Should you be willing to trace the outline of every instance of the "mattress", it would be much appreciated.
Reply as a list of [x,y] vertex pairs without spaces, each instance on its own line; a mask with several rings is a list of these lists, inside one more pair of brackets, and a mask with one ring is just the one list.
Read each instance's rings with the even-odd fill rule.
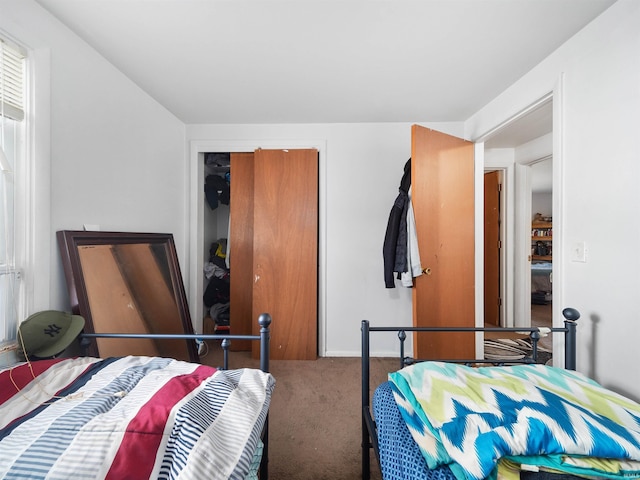
[[207,366],[164,358],[133,356],[129,357],[102,359],[89,357],[48,360],[20,364],[0,371],[0,478],[65,478],[84,479],[107,478],[167,478],[245,479],[254,463],[275,382],[271,375],[254,369],[220,370]]
[[[468,375],[479,376],[491,373],[499,377],[491,382],[484,381],[480,390],[466,387],[474,383],[459,372],[451,377],[465,387],[458,386],[455,392],[444,384],[445,374],[437,376],[438,394],[430,396],[431,400],[404,397],[398,401],[398,378],[381,384],[373,393],[372,408],[376,424],[380,464],[383,480],[448,480],[476,478],[467,471],[470,464],[501,450],[506,458],[498,476],[523,480],[577,480],[590,476],[594,478],[639,478],[640,433],[637,423],[640,405],[603,387],[576,372],[535,365],[512,367],[474,369],[450,364],[450,368],[466,368]],[[484,405],[480,391],[492,398],[492,388],[508,391],[506,380],[499,376],[504,370],[514,383],[519,379],[529,387],[516,390],[523,399],[523,406],[513,409],[518,415],[507,414],[517,403],[517,396],[495,394],[496,402],[500,398],[505,410],[495,417],[510,427],[502,431],[499,425],[489,428],[491,417],[477,409],[473,402]],[[416,434],[447,440],[453,446],[466,445],[462,451],[447,449],[448,454],[456,454],[455,461],[429,469],[426,454],[421,451],[414,438]],[[429,428],[419,427],[424,415],[418,412],[402,414],[397,402],[401,401],[404,407],[428,408],[430,419],[452,410],[434,407],[440,401],[456,405],[454,417],[441,424],[431,422]],[[509,433],[492,447],[488,439],[494,432]],[[508,451],[509,437],[519,432],[513,444],[523,452]],[[462,439],[463,435],[478,438],[476,444]],[[547,455],[535,455],[531,451],[541,448]],[[493,404],[487,404],[488,411],[497,413]],[[518,425],[527,425],[528,437]],[[408,376],[423,381],[426,375]],[[572,430],[583,432],[573,437]],[[468,399],[459,393],[468,391]],[[424,391],[434,392],[433,385]],[[555,434],[545,433],[545,424],[547,429]],[[423,446],[431,448],[428,440]],[[407,426],[409,417],[412,430]]]
[[380,466],[384,480],[424,479],[429,480],[456,480],[449,467],[444,466],[429,470],[425,459],[418,446],[413,439],[405,421],[402,417],[395,400],[390,382],[384,382],[374,392],[372,403],[373,413],[376,423],[380,457]]
[[499,367],[473,367],[452,363],[431,361],[414,364],[389,375],[396,403],[430,468],[447,464],[458,479],[484,480],[495,474],[506,478],[520,472],[534,469],[613,479],[640,478],[640,404],[606,388],[578,372],[545,365],[529,364]]
[[552,262],[535,262],[531,264],[531,292],[541,292],[550,293],[552,290]]

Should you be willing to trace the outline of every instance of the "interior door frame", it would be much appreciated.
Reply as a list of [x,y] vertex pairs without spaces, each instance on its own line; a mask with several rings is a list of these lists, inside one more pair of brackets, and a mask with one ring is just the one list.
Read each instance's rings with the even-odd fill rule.
[[326,206],[327,199],[326,190],[327,183],[326,179],[327,153],[326,140],[311,139],[307,140],[297,139],[293,140],[191,140],[189,146],[190,150],[189,163],[190,193],[188,254],[189,266],[187,275],[188,281],[188,298],[195,332],[202,332],[203,314],[204,310],[202,300],[204,284],[203,273],[204,260],[202,254],[203,250],[204,212],[205,203],[204,188],[204,152],[229,152],[233,153],[252,152],[260,148],[267,149],[316,149],[318,153],[319,182],[318,189],[318,344],[318,356],[326,356],[327,341],[326,308]]
[[502,246],[500,253],[500,293],[502,301],[500,308],[501,327],[514,327],[514,287],[516,275],[510,272],[515,272],[514,261],[515,257],[514,250],[515,216],[514,207],[514,163],[500,160],[489,161],[485,159],[483,174],[492,171],[500,171],[502,175],[501,205],[500,220],[501,224],[500,233],[500,239]]
[[[531,197],[531,166],[552,156],[549,152],[552,147],[546,145],[546,138],[542,138],[540,142],[532,139],[532,143],[544,144],[540,150],[531,147],[524,155],[495,156],[490,159],[485,158],[484,172],[499,170],[503,172],[503,210],[501,214],[503,248],[501,254],[502,265],[500,270],[501,280],[502,308],[501,313],[504,320],[502,327],[530,327],[531,321],[530,235],[532,202]],[[529,111],[540,106],[541,102],[537,102]],[[545,96],[545,102],[551,100]],[[540,155],[539,150],[546,153]]]
[[[516,162],[515,178],[516,184],[516,243],[518,254],[516,258],[515,269],[516,279],[515,288],[516,310],[515,315],[516,321],[514,327],[531,327],[531,321],[531,238],[530,234],[531,228],[532,200],[532,173],[531,169],[535,164],[553,158],[553,154],[547,154],[542,156],[536,155],[532,158],[524,158]],[[554,244],[555,242],[555,227],[554,229]]]
[[531,165],[515,163],[515,228],[514,245],[517,252],[514,267],[515,278],[517,279],[514,284],[514,326],[530,328],[531,324],[531,240],[530,232],[531,228],[532,195],[531,188]]
[[[564,271],[565,232],[563,190],[564,180],[563,176],[564,130],[564,81],[562,73],[548,92],[532,101],[529,105],[515,112],[481,134],[472,137],[478,149],[484,151],[484,141],[499,131],[537,108],[542,104],[552,99],[553,103],[552,155],[553,159],[553,186],[552,214],[554,223],[553,236],[553,262],[552,273],[554,281],[553,292],[554,298],[552,306],[552,327],[560,327],[564,325],[562,310],[565,306]],[[506,207],[514,210],[520,221],[515,221],[514,246],[514,255],[522,260],[530,255],[530,235],[523,233],[530,230],[530,217],[526,221],[526,230],[519,226],[524,224],[522,208],[526,207],[517,203],[514,197],[514,203]],[[564,344],[560,335],[553,340],[554,365],[564,367]],[[514,313],[518,313],[525,303],[522,296],[531,294],[524,291],[522,284],[517,288],[514,282]],[[514,163],[514,174],[518,171],[518,182],[530,182],[530,175],[524,173],[528,166]],[[484,239],[483,225],[476,221],[476,239]],[[477,169],[476,174],[478,185],[484,173],[484,157],[482,157],[482,168]],[[482,189],[476,191],[476,204],[483,204]],[[476,258],[476,272],[483,272],[483,260]],[[483,303],[483,293],[477,297],[476,303]],[[520,268],[517,272],[514,262],[514,272],[518,275]],[[482,304],[478,312],[485,311]],[[514,178],[514,189],[518,187]],[[529,216],[531,202],[529,198]],[[530,323],[530,307],[529,309],[529,325]]]

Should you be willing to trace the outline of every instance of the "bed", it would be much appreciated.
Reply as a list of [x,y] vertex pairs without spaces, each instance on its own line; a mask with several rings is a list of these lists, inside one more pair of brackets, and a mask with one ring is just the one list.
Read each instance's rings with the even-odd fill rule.
[[533,261],[531,265],[531,281],[532,303],[537,304],[547,304],[551,302],[552,298],[552,262],[540,261]]
[[[404,479],[455,480],[505,479],[606,478],[640,478],[640,405],[601,386],[575,370],[575,352],[576,324],[579,314],[575,309],[564,309],[565,326],[551,331],[565,335],[564,368],[537,363],[535,346],[540,332],[531,328],[532,356],[519,361],[498,363],[494,360],[418,361],[404,356],[404,343],[407,332],[446,331],[446,328],[423,328],[371,327],[368,321],[362,321],[362,479],[370,479],[370,454],[373,449],[384,480]],[[398,332],[400,351],[399,371],[389,373],[389,381],[380,384],[371,396],[369,376],[369,340],[372,332]],[[495,330],[478,328],[469,331]]]
[[[219,368],[163,357],[144,356],[55,358],[22,362],[0,370],[0,478],[125,479],[159,478],[168,479],[268,479],[268,411],[275,380],[269,372],[269,315],[264,314],[259,317],[260,335],[197,335],[202,340],[221,340],[224,351],[223,365]],[[228,369],[230,342],[236,339],[259,341],[261,346],[260,367]],[[137,338],[135,334],[100,334],[82,334],[85,343],[96,337]],[[173,337],[190,338],[187,334]]]

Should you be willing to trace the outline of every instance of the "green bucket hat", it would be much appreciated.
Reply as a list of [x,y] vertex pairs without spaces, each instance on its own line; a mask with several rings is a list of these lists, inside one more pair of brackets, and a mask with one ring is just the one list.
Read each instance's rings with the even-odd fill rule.
[[21,334],[18,338],[19,343],[21,338],[23,343],[24,349],[27,355],[42,358],[52,357],[64,351],[74,340],[84,328],[85,322],[84,317],[60,311],[48,310],[33,314],[20,324],[19,329]]

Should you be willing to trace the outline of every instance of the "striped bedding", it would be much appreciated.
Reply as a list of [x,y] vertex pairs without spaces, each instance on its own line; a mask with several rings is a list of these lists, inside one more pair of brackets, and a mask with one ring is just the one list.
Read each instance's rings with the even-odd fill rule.
[[266,417],[275,381],[271,375],[254,369],[243,369],[224,371],[197,364],[157,357],[130,357],[101,359],[88,357],[37,361],[0,370],[0,478],[13,479],[200,479],[244,479],[248,474]]
[[429,468],[447,464],[458,480],[478,480],[486,478],[520,478],[520,469],[553,471],[604,478],[640,478],[640,405],[603,387],[579,373],[543,365],[521,365],[509,367],[486,367],[476,368],[441,362],[423,362],[391,374],[389,378],[398,407]]

